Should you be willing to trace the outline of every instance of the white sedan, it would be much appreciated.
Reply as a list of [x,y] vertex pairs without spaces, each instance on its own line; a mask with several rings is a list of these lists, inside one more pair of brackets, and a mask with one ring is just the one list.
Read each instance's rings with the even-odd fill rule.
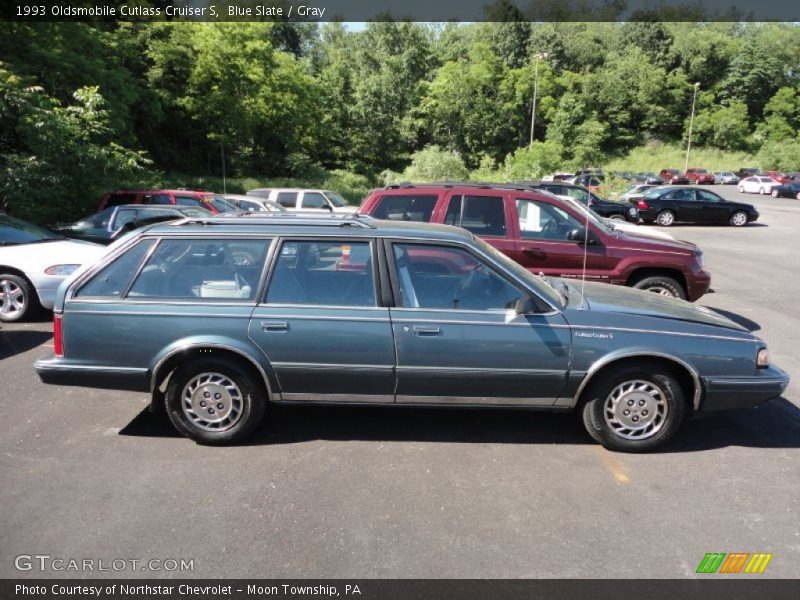
[[767,176],[759,175],[744,178],[739,182],[738,187],[739,192],[754,193],[758,193],[762,195],[770,194],[773,187],[781,186],[781,183]]
[[52,309],[57,289],[64,280],[82,265],[93,263],[105,253],[107,247],[89,242],[70,240],[27,222],[0,213],[0,322],[14,322],[33,315],[39,307]]

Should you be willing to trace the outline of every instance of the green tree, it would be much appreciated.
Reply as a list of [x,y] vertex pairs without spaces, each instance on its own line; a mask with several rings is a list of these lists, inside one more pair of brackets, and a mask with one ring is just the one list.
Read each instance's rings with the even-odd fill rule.
[[695,139],[698,144],[704,144],[727,150],[736,150],[745,149],[748,144],[748,133],[747,106],[742,102],[734,102],[728,105],[701,110],[697,114],[694,125]]

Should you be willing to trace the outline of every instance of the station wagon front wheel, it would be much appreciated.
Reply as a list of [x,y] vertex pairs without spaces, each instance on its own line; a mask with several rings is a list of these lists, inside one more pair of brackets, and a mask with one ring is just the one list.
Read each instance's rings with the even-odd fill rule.
[[214,445],[233,443],[243,440],[261,423],[265,412],[266,398],[263,386],[249,369],[232,360],[221,357],[217,359],[196,359],[179,368],[170,379],[166,396],[167,412],[171,422],[180,433],[199,443]]
[[582,407],[583,422],[590,436],[608,449],[632,452],[648,451],[660,446],[673,436],[680,426],[685,413],[685,397],[679,381],[670,370],[655,363],[616,368],[601,374],[592,382],[584,395],[586,399]]

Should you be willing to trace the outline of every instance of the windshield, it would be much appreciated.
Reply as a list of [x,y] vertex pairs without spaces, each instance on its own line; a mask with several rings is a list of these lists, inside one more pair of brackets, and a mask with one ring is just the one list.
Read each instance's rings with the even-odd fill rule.
[[347,202],[341,196],[334,192],[326,191],[326,194],[328,198],[335,207],[342,207],[347,206]]
[[236,206],[227,201],[223,196],[219,195],[209,195],[204,198],[217,210],[221,213],[228,212],[238,212],[239,210]]
[[554,285],[545,277],[535,275],[486,242],[473,235],[473,240],[480,249],[491,256],[494,260],[523,281],[527,283],[537,291],[537,292],[553,305],[562,308],[566,305],[564,298]]
[[587,220],[605,232],[609,233],[614,230],[614,227],[608,224],[606,220],[598,216],[597,214],[590,210],[579,201],[573,198],[559,197],[561,199],[581,214],[581,220]]
[[62,239],[64,238],[48,230],[24,221],[5,215],[0,215],[0,245],[9,245],[48,242]]

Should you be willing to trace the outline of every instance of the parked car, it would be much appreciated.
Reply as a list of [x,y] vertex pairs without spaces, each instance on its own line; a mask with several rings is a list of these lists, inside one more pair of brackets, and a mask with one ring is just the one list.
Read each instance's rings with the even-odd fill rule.
[[558,172],[551,175],[546,175],[542,177],[542,181],[565,181],[570,179],[574,177],[574,174],[566,172]]
[[136,204],[130,204],[111,207],[73,223],[54,227],[55,231],[67,237],[80,239],[108,245],[114,239],[116,234],[128,223],[159,217],[171,218],[196,217],[210,216],[214,214],[205,209],[182,206],[163,206]]
[[773,187],[770,194],[774,197],[784,197],[800,199],[800,180]]
[[596,192],[603,183],[603,179],[599,178],[598,176],[589,174],[577,176],[568,182],[585,187],[591,191]]
[[759,214],[753,205],[729,201],[709,190],[686,187],[665,186],[652,189],[636,202],[641,219],[646,223],[655,223],[667,227],[679,222],[690,223],[727,223],[734,226],[742,226],[759,219]]
[[788,183],[792,178],[786,173],[778,171],[767,171],[766,175],[781,184]]
[[725,172],[715,172],[714,175],[716,184],[726,184],[724,185],[737,184],[739,181],[739,177],[735,174],[726,170]]
[[147,204],[203,208],[215,214],[226,212],[236,212],[236,207],[228,203],[221,195],[203,190],[177,189],[172,190],[161,189],[157,190],[120,190],[108,193],[103,196],[98,206],[97,212],[101,212],[107,208],[124,204]]
[[757,193],[762,195],[771,194],[773,188],[781,185],[780,183],[770,177],[762,175],[758,175],[741,179],[738,185],[738,191],[742,193]]
[[70,275],[82,265],[95,263],[105,252],[105,247],[83,241],[69,240],[58,234],[19,219],[0,213],[0,322],[13,322],[27,319],[35,315],[39,308],[52,309],[57,288]]
[[763,174],[761,169],[744,167],[739,169],[735,174],[741,179],[743,179],[751,176]]
[[261,197],[250,195],[237,195],[227,194],[223,196],[227,201],[235,206],[241,211],[254,212],[287,212],[286,208],[276,202]]
[[[598,219],[607,227],[613,230],[617,230],[626,234],[674,241],[676,239],[667,232],[620,219],[609,219],[605,217],[601,217],[589,209],[580,202],[574,198],[569,196],[555,196],[574,207],[576,211],[584,215],[583,219],[588,218],[590,221]],[[591,214],[586,215],[587,212]]]
[[715,184],[715,179],[714,174],[703,168],[691,168],[686,171],[685,176],[691,184]]
[[689,179],[682,172],[677,169],[663,169],[660,173],[660,177],[665,184],[677,185],[682,184],[689,184]]
[[333,213],[349,214],[357,212],[357,207],[349,206],[344,198],[332,191],[319,189],[273,188],[261,188],[248,191],[248,195],[260,197],[280,205],[289,210],[294,210],[312,213]]
[[653,188],[656,186],[653,184],[638,184],[630,187],[620,196],[621,200],[628,201],[632,198],[638,197],[644,194],[648,190]]
[[[502,186],[463,184],[406,184],[373,190],[358,209],[360,213],[394,221],[422,221],[460,226],[480,237],[534,273],[571,278],[582,278],[585,253],[587,279],[634,287],[672,296],[694,300],[702,296],[710,287],[710,275],[703,269],[702,252],[696,245],[687,242],[662,240],[629,235],[614,229],[596,217],[587,220],[585,215],[551,194],[521,186]],[[583,252],[588,238],[588,250]]]
[[613,177],[627,181],[634,181],[636,176],[632,172],[628,171],[614,171],[610,173]]
[[652,172],[640,172],[635,175],[635,181],[647,184],[660,185],[664,183],[662,179],[656,173]]
[[557,196],[568,197],[576,199],[602,217],[613,219],[618,219],[638,223],[639,219],[638,211],[626,202],[618,202],[602,198],[580,185],[565,183],[537,182],[519,182],[519,184],[532,189],[539,189],[547,191]]
[[[613,450],[644,451],[659,448],[676,433],[685,417],[694,413],[754,406],[783,393],[789,383],[788,374],[770,363],[766,344],[741,326],[711,311],[652,294],[589,283],[584,286],[534,275],[462,229],[416,223],[242,215],[190,223],[160,225],[126,236],[102,261],[61,288],[54,315],[54,356],[36,361],[35,369],[44,383],[150,392],[154,409],[161,405],[177,431],[202,444],[225,444],[244,440],[261,424],[268,403],[308,403],[451,406],[494,406],[577,411],[592,439]],[[363,268],[338,268],[355,252],[367,257]],[[244,251],[253,261],[243,265],[229,258]]]

